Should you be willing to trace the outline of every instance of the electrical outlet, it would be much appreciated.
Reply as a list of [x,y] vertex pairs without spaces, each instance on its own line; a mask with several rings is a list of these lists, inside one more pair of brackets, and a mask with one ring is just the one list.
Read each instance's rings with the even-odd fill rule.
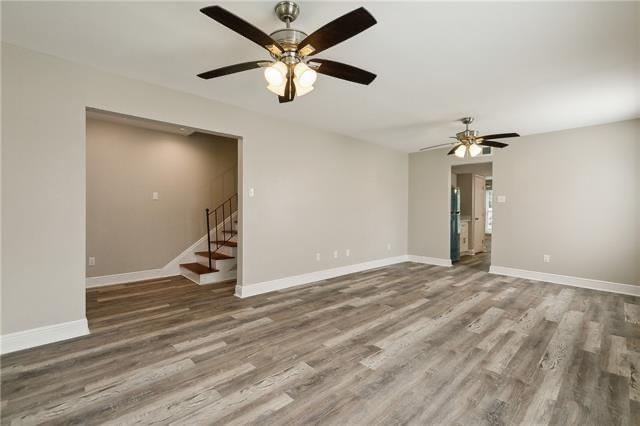
[[88,265],[91,266],[95,266],[96,263],[95,258],[96,257],[89,257],[88,260]]
[[551,255],[547,254],[544,254],[543,257],[544,262],[546,263],[550,263],[551,261]]
[[338,257],[338,250],[334,250],[333,255],[333,257],[337,259]]
[[504,195],[498,195],[497,198],[497,202],[500,203],[506,203],[506,196]]
[[388,243],[387,246],[387,250],[390,251],[391,249],[391,243]]
[[319,261],[321,260],[321,256],[320,253],[316,253],[316,260]]
[[249,188],[249,197],[254,197],[254,193],[255,194],[254,188]]
[[350,249],[346,249],[345,252],[345,256],[348,257],[350,256]]
[[159,200],[159,193],[157,192],[153,192],[152,195],[152,200]]

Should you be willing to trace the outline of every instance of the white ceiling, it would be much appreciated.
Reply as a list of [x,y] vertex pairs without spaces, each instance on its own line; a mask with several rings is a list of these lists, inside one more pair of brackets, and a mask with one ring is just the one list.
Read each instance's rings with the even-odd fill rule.
[[[377,26],[317,56],[344,62],[378,73],[378,78],[368,87],[320,75],[314,92],[289,104],[282,104],[267,90],[259,69],[207,81],[194,77],[199,72],[239,62],[269,58],[264,50],[201,14],[198,8],[217,3],[169,2],[2,2],[2,38],[7,42],[101,68],[108,71],[192,93],[277,117],[282,117],[407,151],[447,142],[447,137],[462,129],[455,120],[468,114],[477,117],[473,127],[484,133],[516,131],[524,135],[622,120],[640,116],[640,2],[498,3],[357,2],[301,2],[301,14],[294,26],[308,33],[362,4],[378,19]],[[273,12],[275,2],[224,2],[219,4],[269,33],[281,26]]]

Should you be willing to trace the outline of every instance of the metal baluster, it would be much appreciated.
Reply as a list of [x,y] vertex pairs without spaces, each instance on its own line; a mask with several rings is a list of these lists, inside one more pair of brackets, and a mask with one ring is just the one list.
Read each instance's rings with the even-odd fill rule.
[[218,244],[218,239],[219,241],[218,234],[218,212],[217,214],[218,209],[217,207],[214,211],[215,215],[215,231],[216,247],[216,251],[217,251],[219,247]]
[[222,232],[223,230],[223,237],[222,241],[224,241],[226,240],[226,236],[224,231],[226,230],[225,225],[225,203],[222,204],[222,209],[223,227]]
[[232,221],[232,208],[231,197],[229,200],[230,207],[229,205],[229,226],[230,230],[229,237],[228,239],[230,240],[231,239],[233,235],[232,230],[233,230]]
[[210,227],[210,223],[209,218],[210,212],[208,208],[206,210],[206,220],[207,232],[207,236],[208,248],[207,246],[208,252],[208,265],[210,270],[212,269],[211,248]]

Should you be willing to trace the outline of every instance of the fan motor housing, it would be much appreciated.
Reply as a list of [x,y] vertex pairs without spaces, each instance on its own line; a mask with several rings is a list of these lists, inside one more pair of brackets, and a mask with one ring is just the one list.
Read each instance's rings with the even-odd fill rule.
[[290,28],[285,28],[274,31],[269,35],[275,40],[283,47],[285,51],[296,51],[298,44],[304,40],[308,35],[302,31],[296,29]]
[[469,140],[477,138],[479,135],[479,131],[475,130],[466,130],[456,134],[456,138],[459,140]]

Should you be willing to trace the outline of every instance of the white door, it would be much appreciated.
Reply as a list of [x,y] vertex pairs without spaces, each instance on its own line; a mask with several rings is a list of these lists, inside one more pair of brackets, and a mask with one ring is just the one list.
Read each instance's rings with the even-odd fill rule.
[[473,236],[472,243],[474,252],[481,252],[485,251],[484,243],[485,227],[485,178],[482,176],[474,175],[473,190],[472,232]]

